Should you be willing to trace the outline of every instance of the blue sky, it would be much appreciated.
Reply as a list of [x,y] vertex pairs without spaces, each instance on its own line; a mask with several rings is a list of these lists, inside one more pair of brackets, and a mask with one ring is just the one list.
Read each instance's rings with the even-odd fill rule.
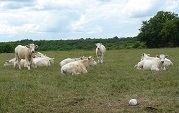
[[64,40],[68,39],[91,38],[110,38],[115,36],[122,37],[127,37],[136,36],[138,33],[143,21],[148,20],[155,15],[159,11],[170,11],[179,14],[179,0],[0,0],[0,42],[15,41],[24,39],[41,40],[58,40],[62,39]]

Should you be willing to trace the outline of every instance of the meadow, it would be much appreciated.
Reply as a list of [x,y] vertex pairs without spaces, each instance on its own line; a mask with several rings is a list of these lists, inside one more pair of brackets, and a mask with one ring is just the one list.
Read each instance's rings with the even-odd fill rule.
[[[61,75],[60,72],[59,62],[65,58],[70,57],[92,56],[96,61],[95,50],[91,51],[76,50],[72,51],[39,51],[50,57],[55,57],[55,64],[49,67],[33,68],[29,71],[25,68],[21,69],[10,67],[2,67],[5,61],[14,57],[14,53],[0,53],[0,112],[3,113],[51,113],[62,113],[60,112],[69,113],[116,113],[146,113],[150,112],[165,113],[178,113],[179,111],[179,48],[163,48],[161,49],[133,49],[111,50],[107,50],[103,64],[97,64],[97,66],[90,68],[87,74],[77,75]],[[157,71],[144,71],[135,69],[134,66],[140,59],[141,53],[148,53],[154,56],[162,53],[168,55],[170,60],[175,64],[168,70],[156,72]],[[129,106],[128,101],[132,98],[136,98],[139,103],[137,106]]]

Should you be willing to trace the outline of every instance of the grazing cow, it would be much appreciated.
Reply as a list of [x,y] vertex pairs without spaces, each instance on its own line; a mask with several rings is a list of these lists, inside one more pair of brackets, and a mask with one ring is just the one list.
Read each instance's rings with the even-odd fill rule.
[[78,58],[67,58],[61,61],[60,64],[61,67],[66,64],[72,62],[80,60],[87,58],[83,56],[84,57]]
[[154,58],[150,59],[146,59],[142,60],[136,65],[134,66],[138,69],[151,70],[159,71],[160,70],[165,70],[164,65],[163,65],[165,61],[165,58],[168,57],[163,54],[160,55]]
[[44,57],[35,57],[37,58],[33,58],[33,63],[34,65],[32,66],[37,67],[49,66],[54,63],[54,58]]
[[97,43],[95,44],[96,46],[96,55],[98,59],[98,63],[103,63],[104,55],[106,51],[106,50],[105,46],[101,43]]
[[91,57],[89,57],[85,59],[72,62],[66,64],[61,67],[61,74],[72,74],[72,75],[87,73],[88,72],[87,69],[89,66],[95,66],[97,64],[95,60],[90,56]]
[[[173,64],[170,59],[168,59],[167,60],[168,56],[167,54],[164,60],[164,64],[163,62],[164,69],[163,70],[169,69],[169,67],[173,65]],[[157,57],[150,57],[150,54],[143,53],[141,56],[141,61],[144,60],[149,60]]]
[[[30,44],[25,46],[19,45],[15,48],[15,55],[17,62],[17,63],[19,67],[20,70],[21,68],[21,67],[20,63],[21,59],[25,59],[26,61],[27,66],[26,64],[27,67],[29,71],[30,70],[30,66],[33,62],[32,56],[33,58],[32,53],[36,52],[35,51],[35,47],[36,48],[39,46],[34,44]],[[16,64],[14,62],[14,68]]]

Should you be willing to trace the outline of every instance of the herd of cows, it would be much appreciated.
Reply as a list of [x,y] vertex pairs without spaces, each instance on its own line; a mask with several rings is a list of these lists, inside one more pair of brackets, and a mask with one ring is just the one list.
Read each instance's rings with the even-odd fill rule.
[[[35,68],[45,66],[51,66],[54,62],[54,58],[51,58],[39,52],[35,53],[35,49],[39,46],[34,44],[30,44],[25,46],[19,45],[15,48],[15,58],[12,59],[5,62],[4,66],[11,66],[9,65],[16,67],[17,64],[20,70],[22,66],[23,67],[27,67],[28,70],[30,70],[32,66],[33,67]],[[98,61],[96,62],[91,56],[87,57],[73,58],[67,58],[61,61],[59,65],[60,65],[61,69],[61,74],[73,74],[71,75],[87,73],[89,71],[87,71],[90,66],[94,66],[98,64],[97,63],[103,63],[104,53],[105,55],[106,50],[105,46],[101,43],[96,43],[96,55],[98,59]],[[134,66],[136,69],[143,70],[154,70],[156,71],[169,69],[169,67],[173,65],[173,64],[169,58],[168,60],[168,56],[163,54],[159,55],[158,55],[155,57],[151,57],[149,54],[143,53],[141,57],[141,60]]]
[[[12,60],[7,60],[4,64],[4,66],[13,66],[16,67],[17,65],[20,70],[22,66],[23,67],[27,67],[28,70],[30,70],[32,66],[33,67],[35,68],[45,66],[51,66],[54,62],[54,58],[51,58],[39,52],[36,52],[35,54],[35,49],[38,48],[38,45],[32,44],[30,44],[25,46],[19,45],[15,48],[15,58],[10,59]],[[78,58],[67,58],[61,61],[60,64],[61,70],[61,74],[80,74],[89,72],[87,70],[90,66],[94,66],[98,64],[97,63],[91,56],[87,57],[83,57],[85,56]],[[96,43],[96,54],[98,59],[98,63],[103,63],[103,60],[106,49],[104,45],[101,43]]]

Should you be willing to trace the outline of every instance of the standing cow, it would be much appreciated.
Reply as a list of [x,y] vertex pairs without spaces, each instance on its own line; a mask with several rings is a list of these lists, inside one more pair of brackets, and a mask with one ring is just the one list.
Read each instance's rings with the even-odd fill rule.
[[106,51],[106,50],[105,46],[101,43],[97,43],[95,44],[96,46],[96,55],[98,59],[98,63],[103,63],[104,55]]
[[[29,70],[30,70],[30,66],[33,62],[32,56],[33,57],[32,55],[35,51],[36,48],[38,48],[38,45],[32,44],[30,44],[25,46],[19,45],[15,48],[15,57],[17,61],[17,63],[19,67],[20,70],[21,68],[21,67],[20,63],[21,59],[25,59],[26,61],[26,65],[28,69]],[[14,62],[14,66],[15,68],[15,64]]]

